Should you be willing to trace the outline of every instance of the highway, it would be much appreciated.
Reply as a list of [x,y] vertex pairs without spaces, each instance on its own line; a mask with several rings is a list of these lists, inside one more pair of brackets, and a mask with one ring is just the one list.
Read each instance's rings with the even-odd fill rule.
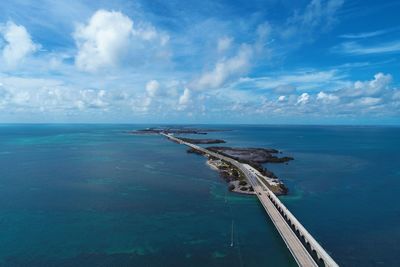
[[239,169],[245,176],[253,188],[260,202],[266,211],[289,250],[299,266],[305,267],[320,266],[327,266],[334,267],[338,265],[294,216],[265,184],[270,178],[264,176],[250,165],[241,163],[233,159],[217,153],[215,153],[204,148],[184,141],[170,134],[162,133],[160,134],[178,143],[188,146],[205,154],[228,162]]

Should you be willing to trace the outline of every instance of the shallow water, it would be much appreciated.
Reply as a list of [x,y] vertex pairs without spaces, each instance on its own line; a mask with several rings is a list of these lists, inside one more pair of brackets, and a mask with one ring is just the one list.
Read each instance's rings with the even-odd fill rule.
[[[0,125],[0,264],[4,266],[242,266],[296,266],[288,250],[257,200],[251,197],[227,193],[226,185],[216,172],[207,167],[203,157],[185,153],[186,149],[159,136],[129,135],[125,131],[148,126],[138,125]],[[274,147],[296,158],[287,165],[283,164],[267,165],[290,186],[290,195],[281,199],[342,266],[395,266],[400,260],[400,225],[400,208],[396,201],[399,192],[400,158],[397,152],[400,147],[400,128],[390,127],[244,126],[206,126],[232,130],[208,135],[227,140],[229,145]],[[234,246],[230,247],[232,220],[234,227]]]

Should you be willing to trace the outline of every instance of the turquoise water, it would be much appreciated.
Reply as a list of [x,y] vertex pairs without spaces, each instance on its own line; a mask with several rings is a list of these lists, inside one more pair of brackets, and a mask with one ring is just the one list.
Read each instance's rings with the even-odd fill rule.
[[[0,125],[0,266],[284,266],[296,266],[289,252],[257,200],[251,197],[227,193],[226,185],[216,172],[209,169],[201,156],[187,154],[184,147],[167,141],[159,136],[141,136],[129,135],[125,131],[148,126],[138,125]],[[227,140],[229,145],[275,147],[296,158],[287,165],[267,165],[287,183],[291,191],[289,196],[280,198],[342,266],[396,266],[400,260],[400,209],[397,199],[400,182],[400,128],[387,127],[247,126],[217,126],[231,131],[209,134]],[[230,247],[232,220],[234,224],[234,246]]]

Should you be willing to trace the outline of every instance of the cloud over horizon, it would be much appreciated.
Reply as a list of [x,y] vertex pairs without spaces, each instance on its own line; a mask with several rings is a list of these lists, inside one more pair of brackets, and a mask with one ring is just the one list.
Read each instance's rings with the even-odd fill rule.
[[24,26],[20,25],[16,25],[13,21],[9,21],[0,27],[0,33],[2,34],[6,44],[2,49],[2,59],[8,67],[14,68],[23,61],[24,58],[35,52],[39,49],[39,45],[33,42],[30,35]]
[[76,65],[78,69],[91,72],[106,67],[114,67],[119,66],[122,62],[130,59],[134,59],[131,54],[140,52],[147,53],[154,52],[147,50],[149,46],[153,46],[155,41],[158,45],[163,46],[168,42],[169,36],[160,34],[152,25],[134,23],[129,17],[120,12],[103,10],[97,10],[89,20],[87,24],[79,24],[73,34],[78,50],[75,60]]
[[[0,12],[0,45],[1,53],[0,76],[0,118],[4,121],[18,121],[33,116],[35,121],[111,121],[128,121],[177,120],[207,122],[225,120],[230,122],[247,120],[261,122],[291,121],[292,116],[329,123],[332,118],[344,122],[367,116],[372,122],[384,118],[396,123],[399,115],[400,95],[397,79],[398,61],[390,57],[400,51],[395,28],[372,30],[349,29],[340,25],[344,19],[341,12],[347,6],[344,0],[312,0],[293,9],[283,10],[282,15],[273,16],[266,12],[238,14],[234,7],[226,4],[209,14],[194,10],[182,2],[179,11],[171,9],[171,14],[165,14],[144,2],[136,5],[109,4],[105,6],[84,3],[77,0],[71,0],[71,6],[79,6],[80,13],[73,15],[65,8],[57,10],[64,27],[59,28],[65,38],[62,43],[55,43],[60,32],[52,32],[51,23],[39,18],[35,21],[18,16],[7,18]],[[359,62],[356,57],[372,54],[376,57],[367,62]],[[282,7],[267,3],[271,10]],[[332,38],[324,39],[332,31],[336,31]],[[197,4],[206,7],[211,3],[207,2]],[[2,3],[3,7],[13,5]]]

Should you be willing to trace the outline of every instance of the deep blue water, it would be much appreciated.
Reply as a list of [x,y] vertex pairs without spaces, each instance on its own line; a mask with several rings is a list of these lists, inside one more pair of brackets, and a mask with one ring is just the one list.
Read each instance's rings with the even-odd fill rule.
[[[0,266],[296,266],[289,252],[256,198],[227,193],[226,185],[215,172],[209,169],[201,156],[187,154],[184,147],[168,141],[159,136],[139,136],[127,134],[127,130],[146,127],[142,125],[0,125]],[[266,165],[289,185],[290,195],[280,198],[341,266],[400,266],[400,207],[398,200],[400,189],[400,128],[392,127],[309,126],[203,126],[233,130],[208,135],[228,140],[226,145],[270,147],[277,148],[296,159],[288,164]],[[234,224],[234,247],[230,247],[232,220]]]

